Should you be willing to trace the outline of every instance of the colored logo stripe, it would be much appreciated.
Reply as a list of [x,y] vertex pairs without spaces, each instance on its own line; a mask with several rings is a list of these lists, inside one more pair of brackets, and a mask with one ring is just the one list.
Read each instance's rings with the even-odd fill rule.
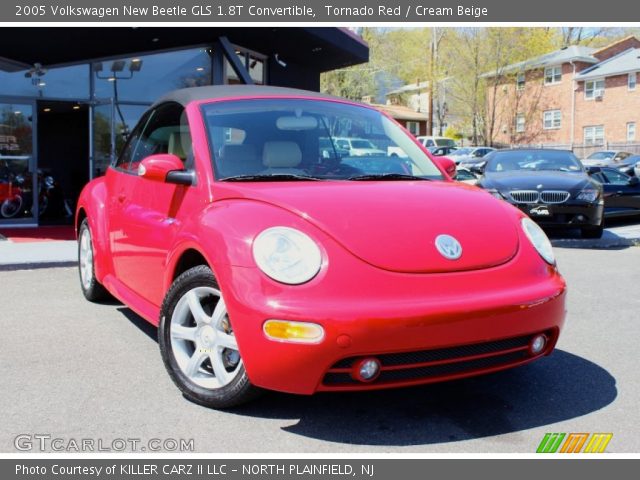
[[[587,444],[582,453],[604,453],[613,435],[612,433],[568,433],[546,433],[538,447],[535,453],[580,453],[586,442]],[[559,447],[562,443],[562,448]]]
[[562,447],[559,453],[580,453],[582,447],[586,441],[589,436],[589,433],[570,433],[567,438]]
[[603,453],[605,450],[613,435],[612,433],[594,433],[586,447],[583,453]]
[[565,436],[565,433],[546,433],[536,451],[536,453],[554,453],[556,452]]

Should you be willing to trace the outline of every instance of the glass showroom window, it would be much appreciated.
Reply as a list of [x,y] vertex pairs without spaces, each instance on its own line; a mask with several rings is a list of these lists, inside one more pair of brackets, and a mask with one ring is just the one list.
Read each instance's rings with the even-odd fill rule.
[[592,126],[584,127],[584,143],[587,145],[603,145],[605,140],[604,131],[604,125],[599,125],[597,126]]
[[29,70],[9,73],[0,70],[0,95],[63,99],[89,99],[89,68],[87,64],[56,68],[33,68]]
[[638,73],[634,72],[628,74],[628,90],[633,92],[636,88],[637,78],[637,74]]
[[[242,65],[247,69],[252,80],[256,84],[261,85],[266,83],[265,73],[266,71],[264,58],[256,54],[245,51],[241,49],[237,49],[236,54],[239,58]],[[241,83],[240,79],[233,69],[230,63],[225,58],[225,68],[226,84],[237,84]]]
[[420,133],[420,129],[419,122],[409,121],[406,122],[406,127],[409,132],[415,136],[418,136]]
[[553,67],[546,67],[544,71],[544,81],[545,85],[557,84],[561,82],[562,74],[562,70],[561,66],[557,66]]
[[561,110],[550,110],[544,112],[543,117],[543,127],[545,130],[554,129],[559,129],[561,126]]
[[603,96],[605,87],[605,79],[598,79],[600,80],[585,81],[585,99],[592,99],[596,97]]
[[95,98],[114,98],[118,101],[143,102],[153,102],[166,93],[175,89],[211,85],[211,49],[207,47],[193,49],[167,52],[156,54],[130,57],[93,63],[95,86]]
[[526,76],[524,72],[517,74],[516,85],[517,90],[522,90],[525,88]]
[[523,114],[518,114],[516,115],[515,124],[515,128],[517,133],[521,133],[525,132],[525,115]]
[[628,123],[627,124],[627,130],[626,128],[627,134],[626,132],[627,141],[634,141],[636,137],[636,123],[634,122],[630,122]]

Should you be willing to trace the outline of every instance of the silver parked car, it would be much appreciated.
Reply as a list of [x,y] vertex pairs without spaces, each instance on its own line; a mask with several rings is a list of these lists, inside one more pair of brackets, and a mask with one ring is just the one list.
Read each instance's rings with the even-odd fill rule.
[[632,153],[624,151],[608,150],[593,152],[587,158],[580,160],[585,167],[606,167],[616,169],[626,174],[632,174],[634,165],[638,162],[637,156]]

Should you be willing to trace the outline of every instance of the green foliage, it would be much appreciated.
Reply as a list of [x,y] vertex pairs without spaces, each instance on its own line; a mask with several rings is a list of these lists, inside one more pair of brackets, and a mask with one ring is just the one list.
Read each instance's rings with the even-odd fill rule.
[[464,137],[463,133],[456,128],[452,125],[445,130],[444,135],[445,137],[450,138],[456,140],[460,140]]

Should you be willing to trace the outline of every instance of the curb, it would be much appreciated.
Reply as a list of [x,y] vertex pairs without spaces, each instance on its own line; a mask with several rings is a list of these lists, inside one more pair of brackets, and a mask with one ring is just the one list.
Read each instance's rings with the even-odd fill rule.
[[73,267],[77,266],[77,261],[55,261],[53,262],[25,263],[15,264],[0,264],[0,271],[8,271],[29,270],[55,268]]
[[620,249],[638,246],[640,246],[640,239],[633,239],[620,238],[616,239],[603,240],[601,239],[592,240],[570,239],[552,239],[551,242],[554,247],[562,248],[591,249],[599,249],[603,250],[610,249]]

